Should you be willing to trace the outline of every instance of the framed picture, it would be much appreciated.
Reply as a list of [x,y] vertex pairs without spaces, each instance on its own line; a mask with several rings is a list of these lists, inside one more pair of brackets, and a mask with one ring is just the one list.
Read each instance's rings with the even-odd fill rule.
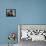
[[6,9],[6,16],[9,17],[16,17],[16,9]]

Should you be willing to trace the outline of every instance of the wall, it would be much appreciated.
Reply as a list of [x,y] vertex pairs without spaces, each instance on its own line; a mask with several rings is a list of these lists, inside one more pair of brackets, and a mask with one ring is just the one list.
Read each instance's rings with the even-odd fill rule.
[[[6,43],[7,45],[8,41],[7,37],[9,33],[10,32],[17,32],[18,31],[17,28],[17,24],[46,24],[46,0],[0,0],[0,44],[5,44]],[[16,17],[6,17],[6,8],[11,8],[16,9]],[[17,41],[16,40],[16,42],[17,42]]]

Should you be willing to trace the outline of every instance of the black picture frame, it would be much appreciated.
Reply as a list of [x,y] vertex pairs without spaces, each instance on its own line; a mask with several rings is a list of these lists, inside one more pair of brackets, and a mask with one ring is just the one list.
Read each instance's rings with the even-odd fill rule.
[[16,9],[6,9],[6,16],[9,17],[16,17]]

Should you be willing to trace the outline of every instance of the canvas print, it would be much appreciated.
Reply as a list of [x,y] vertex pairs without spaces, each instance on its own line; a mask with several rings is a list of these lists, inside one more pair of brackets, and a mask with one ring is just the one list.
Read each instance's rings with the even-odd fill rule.
[[27,24],[23,25],[20,24],[19,26],[20,30],[19,29],[20,33],[20,42],[21,40],[25,40],[38,41],[46,41],[46,25],[25,25]]
[[16,9],[6,9],[6,16],[9,17],[16,17]]

